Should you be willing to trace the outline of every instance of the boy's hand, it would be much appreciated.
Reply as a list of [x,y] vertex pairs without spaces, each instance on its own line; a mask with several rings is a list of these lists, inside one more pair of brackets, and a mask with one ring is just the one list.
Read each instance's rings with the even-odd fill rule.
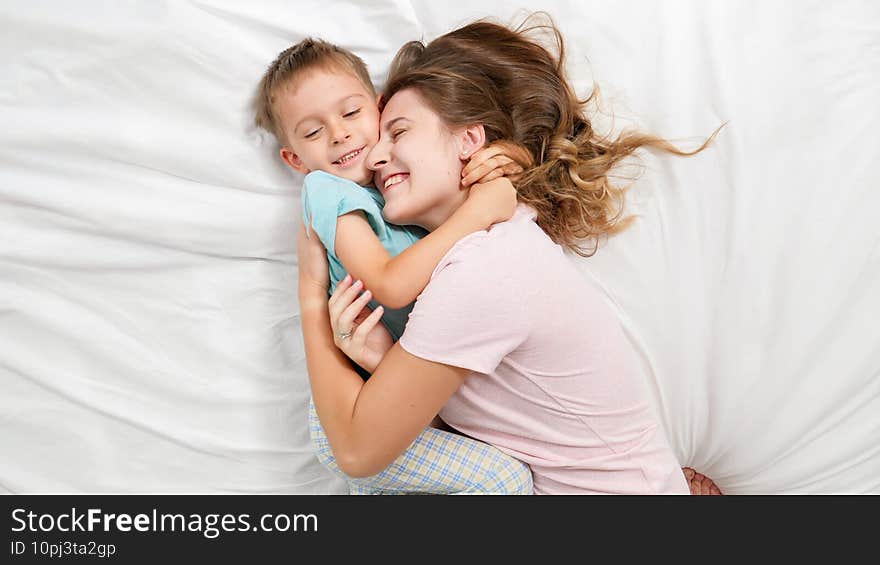
[[478,223],[482,223],[486,228],[495,223],[505,221],[511,218],[517,205],[517,192],[508,178],[503,177],[487,182],[483,182],[473,185],[470,189],[468,198],[462,206],[469,213],[473,213],[475,218],[479,219]]
[[462,172],[462,187],[466,188],[477,182],[487,182],[505,176],[515,182],[526,166],[531,166],[532,162],[531,155],[526,149],[512,142],[502,140],[494,142],[488,146],[481,149],[472,156]]

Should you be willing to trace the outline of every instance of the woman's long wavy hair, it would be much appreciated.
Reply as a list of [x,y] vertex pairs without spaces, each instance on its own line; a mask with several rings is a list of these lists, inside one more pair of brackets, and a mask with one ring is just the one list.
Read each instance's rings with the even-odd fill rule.
[[[703,150],[717,134],[720,127],[695,151],[681,151],[664,139],[638,131],[625,131],[613,139],[597,135],[584,109],[598,94],[596,87],[585,100],[578,99],[565,75],[563,38],[548,15],[541,13],[529,16],[516,30],[486,21],[475,22],[439,37],[426,45],[418,41],[409,42],[400,49],[392,63],[383,97],[386,102],[398,91],[414,88],[450,129],[478,123],[484,125],[487,143],[498,140],[510,141],[527,149],[533,160],[515,184],[520,201],[537,210],[537,222],[554,242],[582,256],[594,255],[602,239],[627,227],[633,218],[623,218],[625,189],[609,183],[609,171],[642,146],[682,156],[693,155]],[[529,34],[548,31],[555,40],[557,55],[553,55]]]

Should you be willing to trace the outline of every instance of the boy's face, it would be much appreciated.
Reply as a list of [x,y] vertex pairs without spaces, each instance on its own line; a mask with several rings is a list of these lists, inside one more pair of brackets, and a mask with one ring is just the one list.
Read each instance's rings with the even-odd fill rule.
[[379,115],[377,100],[355,75],[338,70],[317,68],[306,72],[281,88],[276,99],[276,110],[281,121],[287,142],[280,152],[282,159],[290,166],[303,174],[318,169],[366,186],[372,183],[373,172],[365,166],[367,154],[379,139]]

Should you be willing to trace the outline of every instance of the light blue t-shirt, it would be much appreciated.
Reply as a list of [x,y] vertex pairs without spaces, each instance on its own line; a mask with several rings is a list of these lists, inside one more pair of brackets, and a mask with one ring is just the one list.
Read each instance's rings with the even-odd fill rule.
[[[302,207],[304,224],[316,233],[326,248],[330,274],[330,294],[334,291],[338,283],[348,274],[335,254],[335,241],[337,218],[352,211],[362,211],[370,226],[383,246],[393,258],[428,233],[417,226],[400,226],[387,223],[381,214],[385,201],[377,189],[361,186],[353,182],[322,171],[313,171],[305,177],[302,190]],[[386,309],[381,320],[395,341],[400,339],[412,308],[411,304],[401,309]],[[371,301],[369,306],[375,310],[378,303]]]

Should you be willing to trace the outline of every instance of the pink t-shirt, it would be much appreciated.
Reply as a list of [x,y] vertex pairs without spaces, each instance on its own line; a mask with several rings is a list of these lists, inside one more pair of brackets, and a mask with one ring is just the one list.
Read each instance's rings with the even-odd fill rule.
[[443,420],[463,433],[493,445],[532,467],[536,494],[614,493],[625,494],[689,494],[687,482],[646,397],[632,350],[615,315],[597,289],[584,280],[555,243],[534,223],[535,211],[521,203],[512,219],[461,239],[438,264],[426,289],[418,298],[399,344],[408,352],[420,358],[474,371],[440,412]]

